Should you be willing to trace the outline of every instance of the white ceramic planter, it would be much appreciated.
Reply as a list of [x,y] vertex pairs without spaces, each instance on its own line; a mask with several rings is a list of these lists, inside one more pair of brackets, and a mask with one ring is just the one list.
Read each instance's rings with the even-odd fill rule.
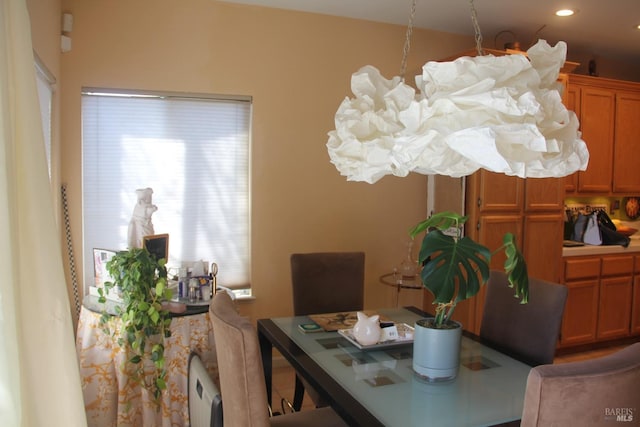
[[434,329],[420,325],[423,321],[429,319],[423,319],[415,323],[413,351],[413,369],[415,373],[425,380],[431,382],[437,382],[453,380],[457,376],[460,360],[460,350],[462,330],[462,325],[458,322],[453,322],[458,327],[450,329]]

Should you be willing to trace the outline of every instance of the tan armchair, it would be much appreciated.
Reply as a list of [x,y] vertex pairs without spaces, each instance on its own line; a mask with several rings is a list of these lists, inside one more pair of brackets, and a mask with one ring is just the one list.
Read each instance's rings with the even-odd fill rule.
[[225,292],[219,292],[214,297],[210,306],[210,316],[215,336],[223,412],[224,427],[302,426],[315,427],[347,426],[342,420],[330,407],[269,417],[266,386],[264,379],[264,373],[256,329],[248,319],[239,315],[230,296]]
[[596,359],[551,365],[544,365],[533,368],[528,376],[521,427],[585,426],[638,425],[640,418],[640,342],[612,354]]

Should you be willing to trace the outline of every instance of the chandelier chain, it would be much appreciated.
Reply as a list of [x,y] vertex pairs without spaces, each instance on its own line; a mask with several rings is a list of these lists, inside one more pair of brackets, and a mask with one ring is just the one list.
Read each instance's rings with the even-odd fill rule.
[[470,7],[471,11],[471,19],[474,27],[476,47],[478,55],[484,55],[484,51],[482,47],[482,43],[483,39],[477,17],[477,13],[474,4],[474,0],[469,0]]
[[401,65],[400,76],[404,82],[406,69],[408,55],[410,50],[411,39],[413,28],[413,23],[415,15],[416,9],[416,0],[413,0],[412,3],[409,21],[406,33],[405,41],[404,45],[403,54]]

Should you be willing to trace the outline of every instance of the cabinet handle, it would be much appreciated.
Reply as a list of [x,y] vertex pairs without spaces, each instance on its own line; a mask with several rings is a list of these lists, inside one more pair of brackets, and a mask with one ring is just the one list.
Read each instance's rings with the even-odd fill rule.
[[482,201],[481,203],[481,198],[478,198],[477,201],[477,206],[480,207],[481,207]]

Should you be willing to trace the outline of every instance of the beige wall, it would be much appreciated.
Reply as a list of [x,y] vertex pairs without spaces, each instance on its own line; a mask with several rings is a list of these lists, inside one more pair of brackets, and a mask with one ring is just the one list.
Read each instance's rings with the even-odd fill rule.
[[[387,177],[375,185],[347,182],[329,162],[325,145],[338,103],[350,93],[350,75],[364,64],[376,65],[388,78],[399,72],[405,32],[404,27],[317,15],[229,4],[208,0],[94,0],[28,1],[33,3],[34,42],[59,79],[61,118],[60,182],[68,184],[75,253],[81,253],[81,140],[80,89],[84,86],[250,95],[254,98],[252,186],[252,283],[256,301],[244,305],[245,312],[255,318],[290,314],[291,310],[289,255],[293,252],[347,250],[364,250],[367,256],[365,305],[369,308],[395,303],[394,291],[381,285],[377,278],[402,260],[407,229],[426,215],[426,179],[420,175],[403,178]],[[418,30],[413,35],[407,78],[410,82],[425,61],[450,56],[475,46],[471,38]],[[72,51],[58,56],[60,11],[73,13]],[[420,303],[420,295],[407,295],[402,303]]]
[[[360,67],[372,63],[389,77],[399,73],[405,27],[222,3],[210,0],[192,0],[177,2],[170,0],[65,0],[63,6],[74,15],[73,50],[62,55],[63,95],[62,137],[63,141],[62,179],[69,187],[75,248],[81,249],[81,177],[80,89],[88,86],[250,95],[254,98],[252,186],[252,285],[256,300],[243,306],[253,318],[291,314],[289,255],[294,252],[349,250],[366,251],[366,307],[375,307],[395,303],[394,291],[380,284],[377,278],[402,260],[407,230],[426,215],[426,178],[418,175],[402,178],[388,177],[374,185],[346,181],[329,162],[325,145],[337,106],[350,92],[350,75]],[[414,34],[409,76],[414,76],[423,60],[444,57],[473,45],[470,38],[418,31]]]
[[600,77],[621,80],[640,82],[640,64],[629,63],[608,58],[604,58],[591,54],[578,52],[574,53],[568,52],[567,56],[571,55],[570,60],[581,64],[572,72],[575,74],[589,75],[589,61],[594,60],[596,64],[596,75]]

